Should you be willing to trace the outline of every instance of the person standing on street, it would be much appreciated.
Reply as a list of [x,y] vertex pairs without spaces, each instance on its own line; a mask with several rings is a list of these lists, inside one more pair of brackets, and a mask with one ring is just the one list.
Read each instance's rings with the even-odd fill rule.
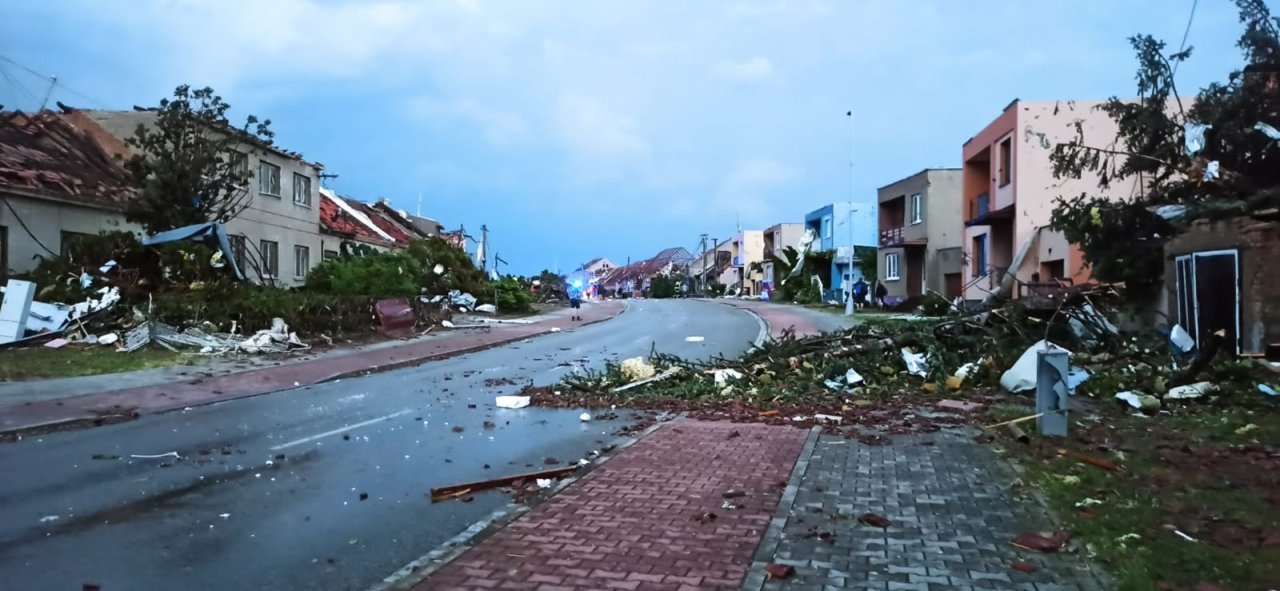
[[575,281],[570,284],[568,291],[569,301],[572,312],[572,321],[581,321],[580,311],[581,307],[581,302],[583,291],[579,282]]

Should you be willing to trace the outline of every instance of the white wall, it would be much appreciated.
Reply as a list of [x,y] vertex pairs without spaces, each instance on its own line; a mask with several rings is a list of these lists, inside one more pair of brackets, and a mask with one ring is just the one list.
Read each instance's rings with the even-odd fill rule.
[[[6,192],[1,197],[14,209],[0,205],[0,226],[6,227],[5,238],[7,243],[2,245],[9,270],[13,273],[24,273],[33,270],[39,263],[37,256],[48,258],[52,256],[44,247],[60,255],[62,246],[62,231],[96,235],[105,231],[121,231],[140,232],[139,227],[126,221],[122,213],[104,211],[56,201],[28,197]],[[110,259],[111,253],[104,253],[103,263]],[[22,228],[22,222],[30,229],[31,234]]]

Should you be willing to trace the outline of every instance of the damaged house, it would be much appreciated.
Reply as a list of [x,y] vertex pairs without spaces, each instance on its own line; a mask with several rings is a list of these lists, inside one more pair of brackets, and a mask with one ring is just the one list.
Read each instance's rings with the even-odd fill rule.
[[[253,176],[247,189],[252,198],[248,207],[225,225],[233,251],[249,279],[285,287],[302,285],[308,272],[320,262],[322,249],[318,200],[319,176],[322,166],[305,160],[298,154],[275,147],[254,143],[248,144],[238,158],[238,165]],[[123,147],[126,139],[132,137],[139,126],[153,126],[158,114],[152,109],[136,108],[130,111],[85,110],[63,107],[63,115],[96,136],[111,137],[111,144]],[[125,158],[128,152],[116,152]],[[97,230],[112,229],[104,225]]]
[[963,260],[960,293],[965,300],[978,301],[999,289],[1006,276],[1011,274],[1016,284],[1010,295],[1034,306],[1035,301],[1047,302],[1065,287],[1090,282],[1091,272],[1079,247],[1048,227],[1058,196],[1088,194],[1112,200],[1130,200],[1142,190],[1138,181],[1101,187],[1099,174],[1087,171],[1078,178],[1055,179],[1050,159],[1055,145],[1075,139],[1078,127],[1088,137],[1116,137],[1118,126],[1106,113],[1097,109],[1104,101],[1053,101],[1031,102],[1014,99],[995,120],[963,144],[962,193],[963,237],[961,241]]
[[71,114],[44,111],[33,115],[0,111],[0,274],[4,277],[33,270],[43,258],[60,256],[63,248],[78,236],[114,230],[138,232],[139,228],[125,219],[124,206],[134,194],[127,175],[115,157],[128,152],[123,143]]
[[684,275],[688,270],[695,259],[684,247],[673,247],[662,250],[652,258],[615,268],[598,282],[606,292],[617,293],[633,293],[647,290],[653,278],[661,274],[670,275]]

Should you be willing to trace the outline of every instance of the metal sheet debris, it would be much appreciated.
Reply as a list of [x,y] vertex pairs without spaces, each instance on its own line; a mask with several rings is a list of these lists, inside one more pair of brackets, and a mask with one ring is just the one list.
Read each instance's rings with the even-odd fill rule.
[[0,304],[0,344],[7,343],[23,339],[28,328],[29,316],[35,292],[35,283],[17,280],[8,280],[3,300]]
[[575,472],[580,468],[576,465],[558,468],[529,473],[500,477],[492,479],[446,486],[431,489],[430,494],[433,503],[451,499],[464,494],[512,485],[518,482],[528,482],[542,480],[547,482],[546,488],[550,486],[552,480],[566,476]]
[[1199,382],[1172,388],[1166,393],[1165,398],[1168,399],[1178,400],[1199,398],[1207,394],[1217,391],[1217,385],[1210,382]]
[[1035,388],[1037,371],[1037,354],[1042,351],[1063,351],[1069,355],[1070,351],[1046,340],[1041,340],[1027,348],[1010,369],[1003,374],[1000,380],[1000,385],[1010,392],[1023,392]]

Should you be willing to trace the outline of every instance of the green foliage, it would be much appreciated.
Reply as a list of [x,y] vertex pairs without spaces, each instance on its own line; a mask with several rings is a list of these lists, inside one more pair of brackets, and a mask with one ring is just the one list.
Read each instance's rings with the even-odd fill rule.
[[878,249],[865,247],[855,247],[855,259],[864,278],[869,282],[874,282],[878,276],[878,268],[879,258]]
[[305,286],[308,291],[343,296],[412,297],[420,294],[421,262],[417,259],[404,253],[388,253],[369,256],[338,258],[324,261],[309,272]]
[[509,276],[502,278],[498,281],[490,282],[482,295],[478,293],[476,294],[482,303],[488,303],[496,299],[496,306],[500,312],[509,313],[519,313],[531,311],[532,297],[527,286],[518,279]]
[[800,278],[796,278],[797,282],[791,295],[790,301],[803,305],[817,304],[822,302],[822,293],[820,292],[816,283],[812,281],[805,283],[799,282]]
[[223,331],[229,331],[233,320],[242,334],[270,327],[272,318],[281,317],[294,329],[303,335],[328,334],[332,336],[370,331],[375,324],[373,306],[378,296],[339,296],[302,290],[289,290],[242,283],[235,283],[202,290],[183,292],[170,292],[154,299],[154,313],[157,320],[180,327],[193,326],[206,321],[214,323]]
[[140,190],[138,197],[128,204],[127,217],[152,232],[210,221],[227,221],[235,217],[251,203],[253,193],[250,189],[249,155],[271,146],[273,135],[268,122],[249,115],[241,128],[234,127],[226,117],[230,106],[210,88],[192,90],[187,84],[176,87],[172,99],[161,99],[153,126],[140,125],[127,142],[136,152],[124,165]]
[[1124,282],[1128,293],[1139,297],[1152,295],[1160,287],[1164,268],[1163,237],[1174,235],[1176,231],[1172,224],[1144,208],[1115,203],[1102,198],[1082,196],[1069,200],[1060,199],[1051,217],[1051,226],[1062,233],[1068,241],[1080,245],[1091,265],[1093,277],[1105,282]]
[[[1144,190],[1142,197],[1127,202],[1109,202],[1089,195],[1060,199],[1049,225],[1080,245],[1086,262],[1093,266],[1096,277],[1105,281],[1125,281],[1127,290],[1138,294],[1147,293],[1160,282],[1163,273],[1162,244],[1182,229],[1147,212],[1152,205],[1177,204],[1187,207],[1187,218],[1215,218],[1246,214],[1261,218],[1276,217],[1264,212],[1280,204],[1280,163],[1274,141],[1254,127],[1260,122],[1276,123],[1276,106],[1280,99],[1280,20],[1272,18],[1264,0],[1235,0],[1244,30],[1238,42],[1247,63],[1245,69],[1229,73],[1226,83],[1214,83],[1200,90],[1190,108],[1179,96],[1173,73],[1175,66],[1191,57],[1191,49],[1165,56],[1166,44],[1146,34],[1129,39],[1138,58],[1137,87],[1139,100],[1135,102],[1113,98],[1100,107],[1118,125],[1118,135],[1103,145],[1090,145],[1079,122],[1074,140],[1055,146],[1050,160],[1057,178],[1080,178],[1085,171],[1099,176],[1102,189],[1118,183],[1141,182]],[[1208,126],[1202,150],[1192,155],[1185,149],[1187,122]],[[1204,172],[1209,162],[1216,162],[1221,171],[1218,178],[1206,178]]]
[[670,276],[663,274],[658,274],[650,282],[648,298],[663,299],[676,297],[679,292],[679,287],[681,284],[681,278]]
[[[426,295],[442,295],[453,289],[479,296],[486,286],[487,282],[484,272],[476,268],[470,256],[464,251],[437,237],[431,237],[424,240],[414,241],[407,251],[408,255],[418,260],[422,269],[421,285]],[[436,274],[434,270],[438,264],[444,273]]]
[[781,257],[776,256],[772,257],[775,267],[775,290],[771,297],[775,301],[788,301],[800,304],[821,303],[822,294],[812,279],[815,275],[826,280],[829,276],[831,265],[834,258],[834,251],[810,252],[806,254],[801,272],[794,277],[787,278],[798,262],[799,252],[794,247],[785,247]]

